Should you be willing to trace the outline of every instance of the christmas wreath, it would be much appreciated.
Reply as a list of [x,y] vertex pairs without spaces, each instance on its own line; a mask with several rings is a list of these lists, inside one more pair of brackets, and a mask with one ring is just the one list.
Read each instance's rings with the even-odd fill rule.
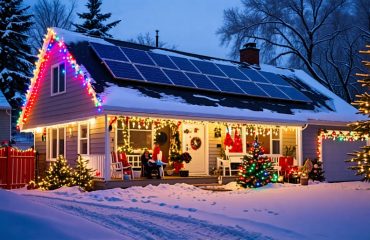
[[194,150],[198,150],[201,146],[202,142],[200,138],[198,137],[193,137],[191,140],[190,145],[191,143],[191,148]]

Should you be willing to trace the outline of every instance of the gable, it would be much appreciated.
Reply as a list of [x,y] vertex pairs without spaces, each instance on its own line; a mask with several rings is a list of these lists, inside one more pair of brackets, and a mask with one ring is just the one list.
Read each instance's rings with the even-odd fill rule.
[[[34,72],[34,76],[31,80],[31,85],[26,97],[26,101],[17,124],[22,130],[29,129],[41,126],[58,124],[67,121],[71,121],[79,119],[84,119],[100,113],[102,109],[100,100],[97,96],[90,82],[91,80],[87,72],[83,71],[82,67],[79,66],[74,58],[69,52],[62,38],[59,38],[53,30],[49,29],[41,52],[38,57],[38,61]],[[65,73],[66,79],[65,92],[60,94],[52,95],[51,83],[52,73],[52,66],[63,62],[65,63]]]

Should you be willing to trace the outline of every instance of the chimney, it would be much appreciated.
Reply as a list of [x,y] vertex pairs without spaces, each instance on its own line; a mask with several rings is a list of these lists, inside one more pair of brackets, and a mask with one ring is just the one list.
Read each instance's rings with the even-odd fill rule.
[[244,45],[242,49],[239,50],[240,54],[240,62],[245,62],[252,65],[259,65],[259,51],[261,50],[256,47],[256,43],[248,43]]
[[159,30],[156,30],[156,48],[160,47],[159,46],[159,34],[158,36]]

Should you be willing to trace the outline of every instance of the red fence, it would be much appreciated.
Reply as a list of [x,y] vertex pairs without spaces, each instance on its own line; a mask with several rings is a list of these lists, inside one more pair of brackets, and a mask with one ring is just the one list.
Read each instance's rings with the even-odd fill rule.
[[10,147],[2,147],[0,150],[0,188],[12,189],[15,188],[23,187],[35,178],[35,153],[33,149],[25,150],[25,151]]

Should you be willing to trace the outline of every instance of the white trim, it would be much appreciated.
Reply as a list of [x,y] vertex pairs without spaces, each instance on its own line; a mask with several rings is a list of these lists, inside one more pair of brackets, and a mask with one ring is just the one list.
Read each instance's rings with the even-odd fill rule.
[[210,175],[209,170],[209,125],[210,124],[206,123],[204,125],[203,123],[205,137],[205,162],[206,170],[205,174],[208,175]]
[[[297,127],[296,132],[296,138],[297,152],[297,156],[298,166],[302,166],[303,164],[303,144],[302,131],[303,131],[302,127]],[[317,137],[313,140],[317,141]]]
[[[57,139],[56,152],[58,153],[60,152],[59,145],[60,135],[59,137],[60,129],[64,128],[64,151],[63,155],[66,159],[66,145],[67,139],[66,130],[66,126],[59,126],[61,127],[57,127],[49,128],[47,130],[47,140],[48,140],[50,140],[49,142],[47,141],[47,145],[49,145],[49,150],[48,155],[46,161],[56,161],[58,155],[57,153],[56,158],[53,158],[52,155],[52,151],[54,150],[52,147],[52,137],[50,135],[52,134],[52,130],[55,129],[57,130]],[[49,137],[49,139],[48,139],[48,135]]]
[[107,181],[111,179],[111,164],[110,143],[109,138],[110,140],[109,128],[108,117],[106,113],[104,116],[105,120],[104,129],[104,148],[105,152],[104,171],[103,176],[105,180],[106,181]]
[[[78,147],[77,150],[78,154],[85,156],[90,154],[90,125],[88,121],[84,122],[78,122],[78,134],[77,143]],[[87,140],[87,153],[85,154],[81,154],[81,140]],[[86,125],[87,127],[87,133],[86,138],[81,138],[81,127],[82,125]]]
[[[66,69],[67,65],[65,61],[62,61],[58,63],[51,66],[51,85],[50,83],[51,89],[51,96],[54,96],[59,95],[65,93],[66,93],[66,81],[67,71]],[[63,64],[64,64],[64,72],[65,70],[64,77],[64,91],[60,91],[59,87],[60,85],[60,78],[59,80],[60,74],[60,65]],[[53,91],[54,83],[54,72],[53,70],[57,67],[58,69],[58,90],[55,94]]]

